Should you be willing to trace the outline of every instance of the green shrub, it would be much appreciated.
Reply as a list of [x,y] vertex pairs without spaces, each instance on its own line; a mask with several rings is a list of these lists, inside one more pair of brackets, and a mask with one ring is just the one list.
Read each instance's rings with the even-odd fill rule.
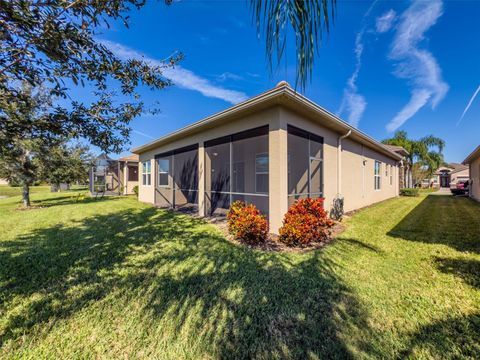
[[136,185],[133,187],[133,191],[138,198],[139,193],[139,189],[138,185]]
[[314,241],[324,241],[330,236],[330,229],[334,224],[323,207],[324,199],[320,198],[316,199],[307,198],[296,201],[289,209],[284,218],[282,226],[279,231],[279,240],[289,246],[302,245],[307,245]]
[[230,208],[227,216],[229,233],[237,239],[248,244],[257,244],[265,241],[268,236],[268,223],[265,216],[261,214],[255,205],[251,204],[246,204],[240,201],[235,201]]
[[404,188],[400,190],[400,195],[402,196],[406,196],[415,197],[419,196],[419,189],[417,188]]

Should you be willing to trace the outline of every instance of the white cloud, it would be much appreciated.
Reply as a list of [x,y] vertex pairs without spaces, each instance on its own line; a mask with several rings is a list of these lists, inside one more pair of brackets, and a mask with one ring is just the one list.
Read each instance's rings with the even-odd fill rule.
[[[185,89],[196,91],[207,97],[220,99],[232,104],[236,104],[247,99],[248,97],[245,93],[233,90],[230,90],[223,87],[212,84],[210,81],[197,75],[193,72],[178,65],[173,68],[167,68],[163,69],[163,75],[172,81],[175,85]],[[101,42],[111,50],[114,54],[123,59],[135,58],[144,60],[156,66],[160,66],[164,65],[164,61],[151,58],[140,52],[118,43],[106,40],[101,40]]]
[[348,112],[347,120],[353,127],[358,127],[361,118],[366,108],[367,104],[365,97],[361,95],[356,93],[350,89],[344,89],[344,94],[341,106],[339,112],[340,114],[344,111]]
[[480,91],[480,84],[470,99],[468,103],[461,116],[456,125],[457,127],[463,119],[465,115],[468,111],[476,97]]
[[431,93],[428,91],[423,89],[413,90],[410,100],[394,118],[388,123],[386,127],[388,131],[392,132],[399,128],[405,121],[411,117],[420,109],[427,104],[428,101],[431,97]]
[[155,138],[147,134],[137,130],[132,130],[133,133],[137,134],[150,139],[155,139]]
[[343,113],[347,112],[347,120],[353,127],[358,127],[361,118],[366,108],[367,104],[364,96],[358,94],[358,88],[356,84],[362,64],[362,57],[364,48],[363,39],[366,28],[365,22],[376,4],[378,0],[375,0],[361,19],[363,24],[360,32],[356,34],[354,51],[355,55],[355,67],[353,73],[347,81],[340,107],[336,114],[340,116]]
[[217,80],[223,82],[228,80],[232,80],[236,81],[243,80],[243,77],[233,73],[227,72],[225,72],[217,76]]
[[344,89],[344,93],[341,105],[338,114],[346,112],[347,114],[347,120],[353,127],[358,127],[361,118],[366,108],[367,104],[364,96],[358,94],[358,89],[356,83],[361,67],[361,60],[363,52],[363,40],[364,29],[357,34],[355,41],[355,50],[354,48],[356,62],[354,71],[349,79],[348,79],[346,88]]
[[442,101],[449,89],[448,84],[443,81],[440,67],[435,58],[429,51],[419,48],[419,43],[425,39],[425,34],[436,22],[443,12],[443,5],[441,0],[423,1],[417,0],[402,14],[389,55],[391,59],[398,62],[394,72],[395,76],[408,80],[411,87],[411,96],[410,100],[387,125],[387,130],[392,131],[397,129],[413,116],[423,107],[430,104],[433,109]]
[[379,33],[384,33],[388,31],[392,28],[393,24],[396,19],[396,12],[392,9],[391,9],[385,13],[381,16],[377,17],[376,22],[376,31]]

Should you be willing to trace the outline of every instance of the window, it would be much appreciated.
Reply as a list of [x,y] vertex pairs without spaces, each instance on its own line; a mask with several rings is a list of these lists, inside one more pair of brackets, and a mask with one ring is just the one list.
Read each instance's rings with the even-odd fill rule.
[[151,185],[151,162],[149,161],[147,161],[142,163],[142,184],[145,185]]
[[381,171],[381,164],[379,161],[375,161],[374,168],[374,189],[376,190],[380,190],[381,182],[381,175],[380,177]]
[[170,161],[171,160],[163,158],[165,159],[158,159],[158,185],[161,187],[168,187],[169,185],[169,175],[170,165]]
[[255,158],[255,193],[268,193],[268,172],[269,162],[268,153],[264,153],[262,154],[257,154]]

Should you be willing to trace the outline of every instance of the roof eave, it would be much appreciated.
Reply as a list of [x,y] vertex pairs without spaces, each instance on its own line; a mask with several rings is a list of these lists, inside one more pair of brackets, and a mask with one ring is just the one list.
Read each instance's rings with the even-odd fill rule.
[[245,112],[263,104],[265,108],[268,103],[275,104],[275,98],[285,92],[285,88],[284,86],[272,89],[259,95],[213,115],[207,117],[203,119],[157,139],[142,146],[131,149],[131,152],[135,154],[140,154],[159,146],[169,141],[173,141],[174,137],[182,136],[208,126],[218,120],[229,117],[237,117],[241,113]]
[[[287,89],[286,94],[295,101],[299,101],[305,106],[314,112],[322,115],[336,125],[340,126],[345,133],[351,130],[350,138],[353,135],[358,138],[361,142],[366,143],[376,150],[379,150],[385,154],[395,159],[400,160],[402,159],[402,156],[395,152],[389,149],[383,144],[374,139],[361,131],[357,129],[341,119],[337,116],[313,102],[307,98],[302,95],[297,93],[293,89],[289,88]],[[295,109],[299,109],[296,106]]]
[[299,103],[304,106],[303,110],[308,111],[312,114],[323,115],[323,118],[330,120],[330,124],[323,124],[331,128],[335,128],[335,131],[352,132],[353,137],[388,156],[397,160],[401,160],[402,156],[397,153],[390,150],[383,144],[377,141],[366,134],[347,123],[332,113],[321,107],[302,95],[298,93],[288,86],[279,86],[266,92],[204,119],[176,131],[144,145],[131,150],[131,153],[140,154],[172,141],[180,136],[184,136],[201,130],[222,119],[239,117],[250,110],[266,108],[275,105],[281,105],[298,110],[298,106],[293,106],[293,103]]
[[468,155],[462,163],[462,164],[466,165],[473,161],[475,159],[479,157],[480,157],[480,144],[473,152]]

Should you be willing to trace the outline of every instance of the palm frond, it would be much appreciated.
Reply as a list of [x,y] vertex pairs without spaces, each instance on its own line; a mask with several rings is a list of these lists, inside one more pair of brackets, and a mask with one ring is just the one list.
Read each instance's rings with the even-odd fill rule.
[[445,142],[444,140],[439,138],[432,135],[431,135],[421,138],[419,141],[423,143],[428,147],[437,147],[440,153],[442,153],[445,146]]
[[318,46],[322,41],[324,32],[329,32],[335,16],[336,0],[250,0],[254,18],[258,32],[264,31],[266,43],[266,53],[270,71],[274,68],[272,60],[276,56],[276,67],[280,64],[285,51],[288,33],[292,29],[296,40],[296,61],[297,65],[296,78],[296,84],[304,88],[311,77],[315,58],[318,53]]

